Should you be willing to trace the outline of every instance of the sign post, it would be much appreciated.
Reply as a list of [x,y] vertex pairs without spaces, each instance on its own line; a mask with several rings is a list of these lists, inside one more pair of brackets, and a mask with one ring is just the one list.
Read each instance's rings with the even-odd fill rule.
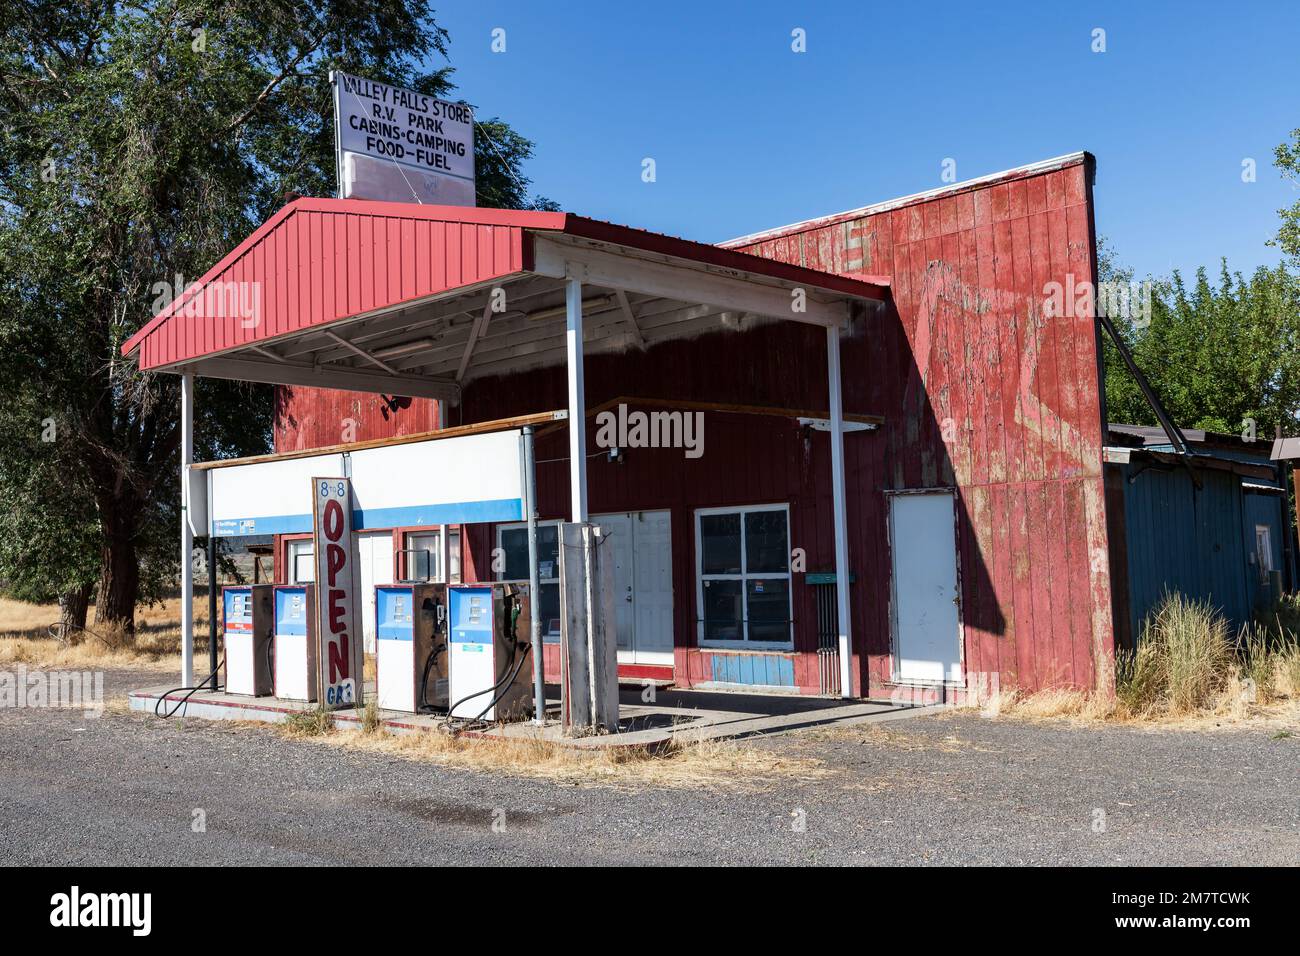
[[317,659],[319,671],[318,686],[321,705],[328,710],[363,704],[363,664],[361,635],[356,626],[356,589],[350,481],[346,478],[313,478],[313,524],[317,595],[316,600],[318,647]]
[[330,74],[334,90],[336,158],[340,198],[350,198],[465,206],[475,206],[474,119],[469,105],[444,101],[406,89],[335,71]]

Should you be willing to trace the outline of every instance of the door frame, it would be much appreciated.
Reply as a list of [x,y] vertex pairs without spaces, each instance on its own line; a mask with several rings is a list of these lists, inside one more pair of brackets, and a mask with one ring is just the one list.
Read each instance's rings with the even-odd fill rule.
[[[906,685],[963,688],[967,686],[968,674],[965,651],[962,565],[960,548],[959,491],[954,485],[941,487],[885,490],[887,540],[890,574],[890,641],[891,683]],[[901,678],[900,646],[898,620],[899,605],[895,569],[894,542],[896,538],[894,524],[894,498],[903,496],[948,494],[952,501],[953,535],[957,620],[957,638],[958,658],[961,674],[961,681],[944,680],[940,681]]]

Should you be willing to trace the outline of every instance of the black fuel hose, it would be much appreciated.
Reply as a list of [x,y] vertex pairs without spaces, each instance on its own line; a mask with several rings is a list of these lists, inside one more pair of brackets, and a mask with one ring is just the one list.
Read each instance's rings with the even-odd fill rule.
[[[524,650],[512,667],[509,663],[502,669],[505,675],[492,686],[464,697],[448,707],[446,721],[450,724],[453,712],[465,702],[494,691],[496,695],[471,722],[479,721],[486,713],[500,701],[504,688],[514,682],[532,646],[513,638],[513,646],[515,653],[522,646]],[[522,609],[517,599],[513,599],[510,607],[504,610],[502,625],[506,624],[504,618],[509,618],[509,634],[515,635]]]
[[492,686],[461,698],[448,708],[448,723],[452,718],[453,712],[465,702],[489,693],[497,692],[497,696],[472,720],[477,721],[501,699],[500,691],[513,681],[531,649],[530,645],[525,644],[523,652],[514,668],[496,683]]
[[[224,664],[224,654],[214,671],[198,685],[177,687],[167,691],[159,697],[155,704],[155,716],[165,719],[170,719],[188,700],[191,696],[215,678]],[[165,714],[160,712],[160,708],[168,696],[179,691],[188,691],[180,701]],[[212,688],[214,692],[220,688],[214,683]]]
[[524,645],[524,650],[509,676],[505,681],[501,691],[493,699],[474,719],[476,721],[481,720],[488,710],[497,704],[504,692],[504,689],[514,683],[526,659],[530,649],[530,645]]
[[420,712],[426,712],[434,709],[427,701],[427,683],[432,666],[437,657],[447,647],[445,642],[434,646],[427,658],[421,681],[419,707]]
[[272,694],[274,694],[275,682],[274,656],[273,656],[275,636],[273,635],[267,640],[266,660],[267,658],[268,673],[272,688]]

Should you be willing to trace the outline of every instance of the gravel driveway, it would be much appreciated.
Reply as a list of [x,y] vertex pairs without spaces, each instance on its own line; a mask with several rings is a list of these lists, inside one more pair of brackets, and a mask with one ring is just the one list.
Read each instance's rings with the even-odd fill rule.
[[[823,761],[835,772],[818,782],[778,782],[758,792],[589,788],[418,764],[386,756],[284,739],[272,730],[113,712],[88,720],[79,711],[0,709],[0,859],[12,864],[354,863],[670,864],[897,863],[988,864],[1295,864],[1300,861],[1300,738],[1275,738],[1270,732],[1158,732],[994,720],[958,713],[897,721],[882,727],[806,733],[744,744]],[[117,671],[106,675],[109,697],[157,681],[157,675]],[[195,811],[202,811],[206,830],[194,832]]]

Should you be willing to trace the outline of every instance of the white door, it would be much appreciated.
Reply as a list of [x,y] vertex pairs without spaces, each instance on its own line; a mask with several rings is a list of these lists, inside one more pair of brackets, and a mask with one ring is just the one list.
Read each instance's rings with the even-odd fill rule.
[[610,536],[609,546],[614,548],[616,612],[618,635],[618,661],[623,664],[673,665],[673,641],[670,512],[664,511],[594,516],[592,520],[601,525]]
[[670,515],[668,511],[634,513],[631,522],[634,529],[635,552],[634,575],[635,639],[634,662],[640,664],[673,665],[673,608]]
[[599,523],[604,535],[608,536],[606,546],[613,549],[614,559],[614,594],[617,629],[617,644],[620,661],[630,662],[630,655],[634,649],[634,604],[633,581],[634,544],[631,515],[625,514],[599,516],[593,520]]
[[891,538],[893,557],[894,633],[898,680],[906,682],[961,682],[959,595],[958,591],[954,499],[950,492],[891,495]]
[[358,564],[360,576],[360,586],[363,599],[361,608],[364,648],[367,653],[375,653],[375,621],[376,609],[375,586],[393,584],[393,535],[389,532],[373,532],[356,534],[358,549]]

